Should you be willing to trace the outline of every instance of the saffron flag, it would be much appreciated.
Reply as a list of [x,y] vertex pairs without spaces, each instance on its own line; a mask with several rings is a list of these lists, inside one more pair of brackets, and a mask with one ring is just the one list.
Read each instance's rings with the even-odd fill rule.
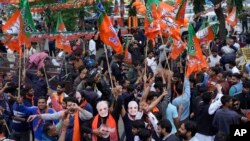
[[144,20],[144,26],[145,34],[147,38],[152,40],[153,39],[160,33],[160,26],[159,22],[160,16],[157,9],[158,9],[160,2],[159,0],[148,0],[146,6],[146,18]]
[[237,25],[238,19],[236,15],[236,7],[234,6],[232,10],[229,14],[226,19],[227,23],[232,27],[235,27]]
[[215,37],[218,32],[219,26],[219,24],[217,23],[212,25],[211,25],[198,31],[196,34],[197,38],[198,38],[200,43],[203,44],[207,44],[211,41],[214,40]]
[[129,42],[128,37],[126,37],[125,42],[124,48],[124,52],[125,60],[124,58],[125,62],[127,62],[129,64],[133,63],[132,62],[132,57],[128,50]]
[[169,17],[163,17],[160,22],[161,32],[164,37],[169,37],[169,36],[177,40],[181,40],[180,27],[173,18]]
[[186,76],[189,77],[191,73],[200,71],[204,68],[207,68],[208,66],[208,64],[202,53],[198,38],[196,37],[195,32],[191,24],[189,24],[188,30],[189,34],[188,39],[188,51],[189,59],[188,57],[187,67]]
[[5,33],[3,42],[7,47],[13,51],[16,51],[20,53],[20,50],[21,48],[19,44],[18,39],[14,39],[14,37],[10,34],[18,34],[20,31],[20,19],[19,21],[20,14],[20,10],[16,10],[14,13],[9,19],[3,26],[2,28],[3,32],[4,33]]
[[170,54],[170,58],[173,60],[176,60],[179,55],[186,49],[186,45],[182,40],[178,40],[174,39],[173,41],[172,50]]
[[187,0],[182,0],[176,15],[175,19],[179,25],[183,25],[185,21],[184,22],[185,17],[185,13],[187,2]]
[[30,41],[29,37],[36,31],[32,17],[30,10],[30,8],[28,0],[21,0],[20,3],[20,25],[19,40],[19,44],[26,44],[27,47],[30,47]]
[[98,22],[99,34],[102,41],[107,45],[111,46],[114,51],[119,54],[122,53],[123,49],[123,48],[115,30],[110,20],[110,19],[106,13],[102,4],[100,1],[97,1],[97,10]]
[[[68,41],[64,39],[63,38],[63,33],[61,33],[57,35],[56,40],[56,47],[59,49],[63,49],[65,52],[70,53],[72,52],[71,47],[69,41]],[[61,13],[59,13],[57,21],[57,25],[56,28],[57,32],[65,32],[67,31],[63,21]]]

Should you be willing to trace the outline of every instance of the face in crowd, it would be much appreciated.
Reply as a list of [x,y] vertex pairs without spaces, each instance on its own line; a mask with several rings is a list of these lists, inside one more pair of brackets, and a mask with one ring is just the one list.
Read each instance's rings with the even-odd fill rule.
[[130,116],[136,116],[136,115],[138,111],[138,106],[137,102],[133,101],[130,101],[128,104],[128,112]]
[[101,102],[97,103],[97,107],[96,105],[98,113],[100,116],[101,117],[107,117],[108,115],[109,110],[107,101],[99,101]]

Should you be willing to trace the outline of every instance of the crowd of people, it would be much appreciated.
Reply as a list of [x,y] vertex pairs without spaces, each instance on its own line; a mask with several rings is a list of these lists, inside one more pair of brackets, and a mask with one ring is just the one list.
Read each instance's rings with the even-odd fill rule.
[[[1,73],[0,86],[0,139],[12,139],[16,141],[27,141],[31,140],[40,141],[116,141],[122,140],[133,141],[227,141],[230,134],[230,125],[240,125],[247,124],[250,119],[250,77],[250,61],[246,64],[240,48],[247,47],[247,43],[245,34],[229,37],[224,41],[217,38],[208,45],[201,45],[203,54],[206,58],[210,68],[205,69],[201,72],[194,73],[187,78],[185,74],[186,68],[187,54],[185,50],[175,61],[168,58],[172,47],[171,42],[167,42],[156,39],[154,43],[149,41],[148,45],[143,31],[139,29],[132,32],[134,37],[129,41],[128,50],[131,56],[131,62],[125,60],[124,54],[116,54],[109,48],[102,54],[98,55],[97,50],[104,47],[97,35],[88,41],[80,39],[71,44],[73,52],[69,54],[55,49],[55,41],[49,41],[49,51],[36,49],[37,43],[33,43],[31,48],[25,52],[29,58],[23,68],[21,77],[18,76],[18,72],[10,71]],[[50,84],[45,63],[52,56],[57,56],[65,59],[65,67],[62,73],[69,72],[69,79],[61,79],[55,84]],[[6,53],[6,47],[1,43],[1,54]],[[29,69],[37,69],[36,74],[32,73]],[[118,35],[121,42],[125,42],[121,35]],[[22,84],[19,86],[19,79]],[[123,121],[123,126],[119,121]]]

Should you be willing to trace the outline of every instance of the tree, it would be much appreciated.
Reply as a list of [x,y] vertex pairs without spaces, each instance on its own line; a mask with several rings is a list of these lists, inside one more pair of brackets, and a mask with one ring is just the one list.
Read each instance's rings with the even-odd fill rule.
[[[219,27],[219,32],[218,37],[222,40],[224,40],[225,39],[227,34],[226,27],[225,19],[226,15],[224,15],[223,9],[220,5],[218,8],[214,10],[216,14],[218,20],[220,24]],[[240,13],[242,11],[243,7],[243,1],[245,0],[227,0],[228,7],[227,11],[231,11],[232,7],[235,5],[237,9],[237,13]],[[192,0],[194,7],[195,14],[196,13],[198,13],[204,10],[204,8],[205,0]],[[222,3],[223,0],[209,0],[215,5]]]

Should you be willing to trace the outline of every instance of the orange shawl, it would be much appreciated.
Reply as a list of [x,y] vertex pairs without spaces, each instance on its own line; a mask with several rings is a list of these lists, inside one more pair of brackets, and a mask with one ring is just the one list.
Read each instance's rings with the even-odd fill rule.
[[[110,132],[110,141],[118,141],[118,134],[115,120],[114,119],[112,116],[112,115],[109,114],[107,119],[106,121],[106,125],[112,129],[115,129],[114,132]],[[92,123],[92,130],[94,130],[98,128],[97,126],[98,126],[99,115],[96,115]],[[97,141],[98,139],[96,135],[92,134],[92,141]]]
[[73,137],[72,141],[80,141],[81,139],[80,123],[79,120],[79,113],[80,112],[76,111],[74,117],[74,122],[73,133]]

